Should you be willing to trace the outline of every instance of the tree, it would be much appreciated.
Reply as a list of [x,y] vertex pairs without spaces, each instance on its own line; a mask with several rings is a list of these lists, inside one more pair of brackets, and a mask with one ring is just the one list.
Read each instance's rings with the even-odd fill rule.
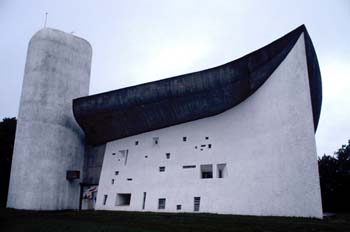
[[17,122],[16,118],[4,118],[0,123],[0,186],[0,207],[5,207],[6,205],[8,189],[11,166],[14,144],[16,127]]
[[318,161],[319,167],[321,190],[323,207],[324,211],[343,212],[350,212],[350,199],[349,201],[350,193],[350,139],[347,145],[344,145],[334,153],[334,156],[325,155]]

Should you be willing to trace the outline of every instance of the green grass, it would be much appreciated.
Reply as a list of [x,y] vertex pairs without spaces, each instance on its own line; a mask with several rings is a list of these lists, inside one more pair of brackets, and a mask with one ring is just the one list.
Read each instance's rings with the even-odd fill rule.
[[234,231],[255,232],[262,231],[266,232],[283,231],[291,231],[295,232],[302,231],[345,231],[350,232],[350,214],[342,214],[326,218],[322,220],[315,219],[276,217],[264,217],[242,216],[227,215],[205,214],[197,214],[181,213],[177,214],[167,213],[154,213],[106,211],[27,211],[4,209],[0,209],[0,232],[11,231],[31,231],[35,232],[46,231],[63,231],[67,232],[74,231],[99,231],[103,232],[112,231],[116,232],[133,231],[139,232],[144,231],[199,231],[203,232],[208,231]]

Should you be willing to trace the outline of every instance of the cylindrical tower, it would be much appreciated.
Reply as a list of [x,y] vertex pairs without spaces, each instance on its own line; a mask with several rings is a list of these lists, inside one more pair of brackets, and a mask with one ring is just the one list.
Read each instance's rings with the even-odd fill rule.
[[21,209],[47,210],[70,209],[76,209],[79,205],[80,179],[67,180],[66,175],[68,170],[82,171],[84,156],[84,135],[74,118],[72,110],[72,99],[88,95],[90,78],[92,49],[89,43],[85,40],[72,35],[53,29],[45,28],[34,34],[29,43],[20,103],[11,173],[7,207]]

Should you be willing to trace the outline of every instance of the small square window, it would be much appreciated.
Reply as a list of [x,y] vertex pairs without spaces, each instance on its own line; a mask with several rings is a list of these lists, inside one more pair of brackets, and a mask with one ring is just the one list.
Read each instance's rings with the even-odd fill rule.
[[148,158],[147,154],[146,156],[145,154],[145,158]]
[[115,171],[115,175],[119,175],[119,171]]
[[153,139],[154,145],[158,145],[159,141],[159,137],[154,137]]
[[187,137],[183,137],[183,142],[186,142],[187,141]]
[[158,209],[165,209],[166,205],[166,199],[165,198],[161,198],[159,199],[158,200]]
[[170,153],[166,153],[166,159],[170,159]]
[[135,145],[136,147],[139,143],[139,141],[135,141]]
[[160,168],[159,166],[159,172],[165,172],[165,166],[161,166]]
[[112,153],[113,156],[117,154],[116,153]]
[[205,137],[206,140],[210,139],[208,138],[210,137]]
[[182,206],[181,205],[177,205],[176,208],[177,210],[181,210]]

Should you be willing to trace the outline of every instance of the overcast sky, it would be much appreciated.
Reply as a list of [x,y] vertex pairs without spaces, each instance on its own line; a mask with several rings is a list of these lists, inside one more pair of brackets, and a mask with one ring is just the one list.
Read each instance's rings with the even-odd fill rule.
[[318,154],[331,154],[350,138],[350,0],[319,0],[315,1],[297,0],[244,1],[226,0],[132,0],[116,1],[90,0],[0,0],[0,118],[17,116],[27,48],[30,37],[44,25],[45,12],[48,12],[47,26],[68,32],[87,39],[93,47],[92,69],[90,87],[90,94],[102,92],[213,67],[236,59],[265,45],[282,36],[300,25],[305,24],[313,41],[318,57],[322,74],[323,90],[323,100],[320,121],[316,137]]

